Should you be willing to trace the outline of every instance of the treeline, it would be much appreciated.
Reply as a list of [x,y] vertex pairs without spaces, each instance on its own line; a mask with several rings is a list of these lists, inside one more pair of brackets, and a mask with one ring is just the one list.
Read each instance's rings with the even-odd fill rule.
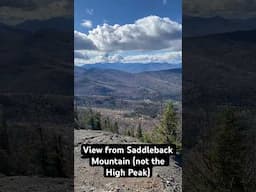
[[251,110],[245,110],[235,107],[230,106],[224,108],[217,112],[215,112],[215,118],[212,113],[213,120],[212,125],[207,131],[207,132],[198,139],[198,143],[191,149],[186,152],[184,158],[185,165],[184,184],[184,188],[188,189],[192,192],[217,191],[251,192],[256,191],[256,165],[255,161],[256,153],[255,147],[256,141],[256,130],[255,128],[256,112]]
[[181,119],[178,114],[175,108],[173,103],[170,101],[165,104],[161,117],[159,125],[158,125],[151,131],[146,132],[142,134],[142,139],[144,142],[164,144],[174,144],[180,149],[182,144],[181,143],[182,136],[181,123]]
[[176,144],[178,148],[181,148],[181,122],[180,124],[181,119],[178,114],[172,102],[167,102],[164,107],[163,111],[161,115],[160,123],[154,129],[150,131],[144,129],[140,120],[138,120],[138,125],[130,128],[124,128],[126,129],[121,131],[117,121],[112,120],[108,117],[104,117],[98,112],[96,112],[91,109],[76,110],[76,120],[78,128],[86,129],[99,130],[111,131],[111,132],[125,135],[137,138],[143,142],[152,143],[157,143]]
[[117,121],[110,120],[110,118],[108,117],[103,117],[101,114],[101,113],[93,111],[92,109],[85,109],[81,110],[75,110],[75,120],[77,128],[82,129],[102,130],[108,131],[119,134],[119,126]]
[[[34,122],[26,121],[16,121],[8,115],[11,111],[15,114],[15,107],[12,109],[8,106],[1,104],[0,105],[0,173],[10,176],[15,175],[36,175],[54,177],[72,177],[73,173],[73,155],[71,155],[73,151],[73,139],[72,126],[65,127],[65,124],[44,123],[41,119],[47,119],[49,114],[50,113],[44,113],[36,111],[33,117],[26,115],[25,117],[36,119]],[[41,110],[39,107],[38,110]]]
[[143,142],[149,143],[166,144],[175,144],[179,150],[180,149],[181,149],[182,144],[181,143],[182,136],[181,123],[181,119],[175,108],[173,103],[170,101],[165,104],[162,114],[161,115],[159,126],[158,124],[152,131],[151,129],[151,131],[143,129],[142,126],[141,122],[139,122],[137,127],[127,130],[125,134],[129,136],[135,137],[139,139]]

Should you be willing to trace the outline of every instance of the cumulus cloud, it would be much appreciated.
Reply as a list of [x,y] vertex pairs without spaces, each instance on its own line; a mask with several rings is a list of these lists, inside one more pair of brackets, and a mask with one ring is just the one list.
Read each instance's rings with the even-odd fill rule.
[[180,49],[180,46],[177,44],[180,44],[182,27],[179,23],[173,21],[166,17],[162,18],[157,16],[149,16],[144,18],[136,20],[134,24],[117,25],[119,24],[114,25],[104,24],[101,26],[99,25],[87,34],[83,34],[94,43],[98,50],[105,51],[132,50],[156,50],[174,47],[175,48]]
[[[87,34],[76,31],[74,32],[75,44],[75,64],[79,65],[83,64],[106,63],[153,63],[181,63],[181,41],[182,25],[166,17],[149,16],[136,20],[133,24],[117,25],[111,25],[107,24],[99,25],[95,28],[91,29]],[[86,27],[90,25],[86,20],[85,22]]]
[[243,17],[248,17],[255,16],[256,14],[256,0],[221,0],[223,1],[215,0],[210,1],[200,0],[184,0],[183,3],[184,10],[184,14],[189,15],[205,17],[214,16],[220,16],[228,18]]
[[87,50],[85,49],[92,50],[97,49],[93,42],[87,37],[88,36],[80,32],[76,31],[74,31],[74,44],[75,50]]
[[81,24],[81,26],[88,28],[92,28],[93,24],[92,25],[92,21],[88,20],[83,20]]
[[77,51],[74,51],[74,58],[79,59],[81,59],[88,60],[89,58],[85,53]]
[[166,5],[167,4],[167,0],[163,0],[163,5]]
[[78,65],[87,64],[104,63],[110,62],[111,64],[111,58],[108,53],[97,51],[85,51],[87,52],[81,51],[75,51],[75,64]]

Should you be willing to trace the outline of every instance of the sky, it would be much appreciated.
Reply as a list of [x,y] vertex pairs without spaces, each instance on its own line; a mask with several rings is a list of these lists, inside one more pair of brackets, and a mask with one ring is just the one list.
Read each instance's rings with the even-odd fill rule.
[[158,63],[181,64],[182,12],[182,4],[180,0],[93,0],[75,0],[74,23],[75,65],[102,63]]

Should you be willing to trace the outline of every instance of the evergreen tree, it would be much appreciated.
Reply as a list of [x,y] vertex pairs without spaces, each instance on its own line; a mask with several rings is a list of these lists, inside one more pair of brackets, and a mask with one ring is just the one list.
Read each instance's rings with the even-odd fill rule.
[[101,114],[99,113],[98,112],[95,116],[95,129],[97,130],[101,130],[102,129],[101,124]]
[[142,130],[141,123],[139,123],[137,130],[137,135],[136,133],[137,138],[141,139],[142,138],[143,138]]
[[102,129],[109,131],[112,131],[111,125],[109,117],[108,116],[105,120],[104,118],[104,123]]
[[93,115],[90,119],[90,125],[92,130],[95,130],[95,121]]
[[243,169],[242,167],[243,163],[241,153],[243,150],[243,144],[242,139],[244,138],[243,133],[238,121],[239,117],[236,117],[235,113],[231,109],[227,109],[224,113],[218,129],[216,140],[215,142],[216,144],[212,152],[212,162],[214,165],[218,179],[218,183],[216,183],[224,189],[222,190],[227,190],[243,192],[244,191],[242,181],[242,175]]
[[186,167],[188,174],[183,177],[187,186],[184,188],[190,188],[192,192],[216,191],[233,192],[243,192],[247,191],[250,192],[256,190],[246,190],[244,175],[244,143],[244,127],[241,123],[241,117],[238,112],[228,108],[223,112],[220,113],[217,119],[217,125],[213,127],[214,133],[209,130],[209,136],[202,139],[189,155],[189,159],[185,159],[190,164]]
[[105,119],[104,122],[103,130],[108,130],[108,127],[107,129],[108,125],[107,119]]
[[162,143],[175,143],[177,138],[177,132],[178,122],[177,115],[175,111],[174,106],[172,102],[168,102],[165,107],[160,124],[160,125],[157,129],[157,131],[160,135],[160,139]]
[[113,132],[119,134],[119,127],[117,122],[115,122],[113,128]]
[[129,129],[127,132],[128,137],[129,136],[131,136],[131,133]]

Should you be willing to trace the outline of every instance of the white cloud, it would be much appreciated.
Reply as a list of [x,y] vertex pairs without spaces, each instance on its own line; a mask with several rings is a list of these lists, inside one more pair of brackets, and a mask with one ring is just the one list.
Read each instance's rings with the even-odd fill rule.
[[181,63],[181,48],[182,42],[181,41],[182,25],[166,17],[162,18],[157,16],[149,16],[136,20],[133,24],[117,25],[111,25],[107,24],[99,25],[95,28],[91,29],[87,34],[76,31],[74,32],[75,42],[75,64],[79,65],[83,64],[106,63],[113,63],[117,62],[126,63]]
[[99,25],[95,28],[89,31],[89,34],[84,34],[87,38],[91,40],[97,48],[98,50],[105,51],[131,50],[156,50],[170,48],[176,48],[180,49],[181,46],[176,45],[180,43],[181,37],[181,33],[182,29],[181,24],[171,20],[166,17],[162,18],[157,16],[149,16],[136,20],[134,24],[117,25],[111,25],[107,24]]
[[88,49],[91,50],[97,49],[93,42],[87,37],[88,36],[80,32],[76,31],[74,31],[74,42],[75,50],[84,50]]
[[176,63],[180,63],[181,59],[181,52],[165,52],[167,53],[149,54],[137,55],[131,56],[127,56],[127,57],[123,59],[125,60],[122,62],[127,63],[172,63],[172,64]]
[[120,53],[109,54],[105,52],[97,51],[81,51],[75,52],[75,64],[78,65],[86,64],[105,63],[168,63],[172,64],[181,63],[181,51],[173,52],[172,52],[168,50],[164,52],[156,52],[158,53],[153,52],[147,53],[143,53],[132,55],[122,55],[123,53],[124,52]]
[[88,60],[89,58],[85,53],[77,51],[74,51],[74,57],[77,59],[84,59]]
[[81,24],[81,26],[88,28],[92,28],[93,24],[92,25],[92,21],[88,20],[83,20]]
[[86,11],[87,14],[92,16],[94,13],[94,9],[91,9],[87,8]]
[[166,5],[167,4],[167,0],[163,0],[163,5]]

